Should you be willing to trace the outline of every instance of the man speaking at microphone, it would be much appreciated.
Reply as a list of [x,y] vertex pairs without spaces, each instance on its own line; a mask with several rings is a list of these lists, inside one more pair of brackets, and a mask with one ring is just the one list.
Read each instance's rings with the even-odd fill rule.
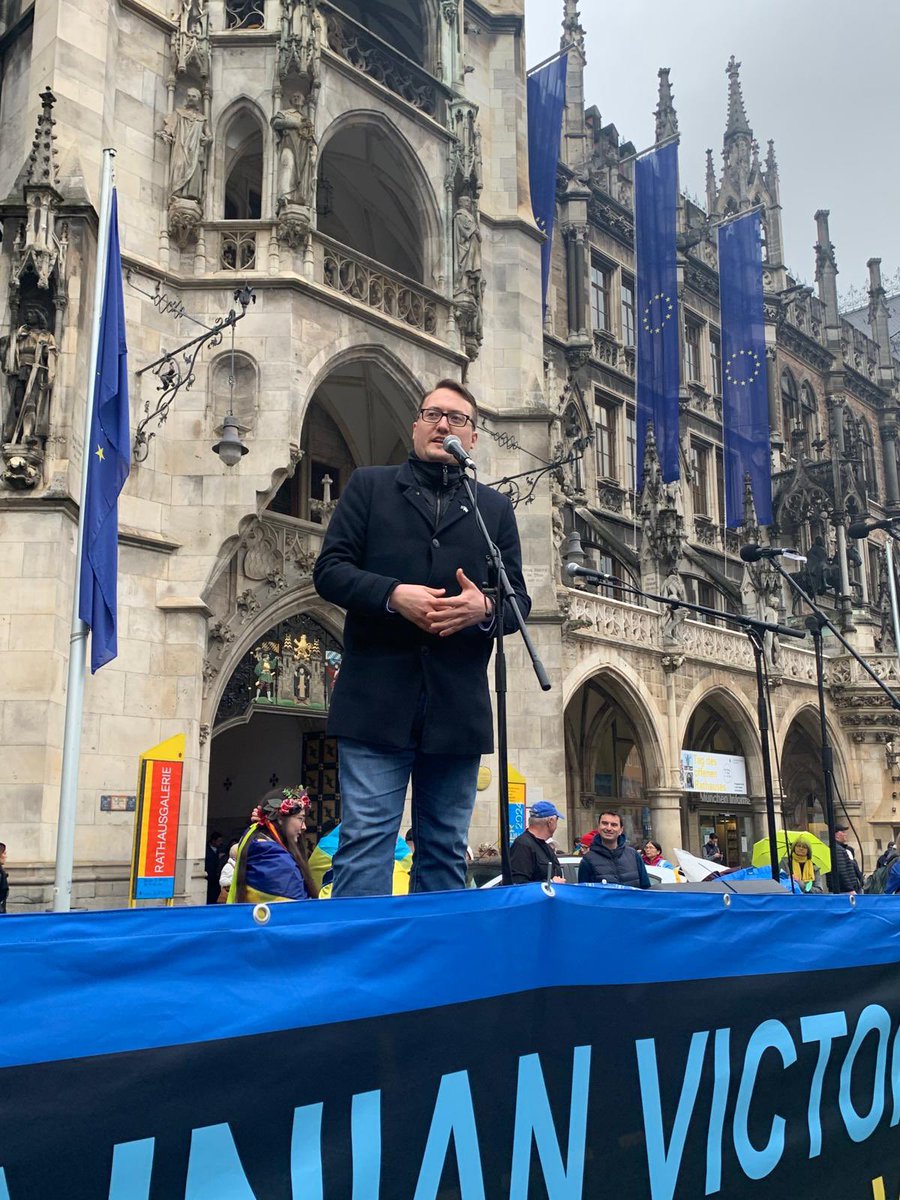
[[[393,857],[408,784],[412,777],[412,823],[415,845],[411,891],[436,891],[465,886],[467,832],[475,798],[480,757],[493,750],[493,722],[487,676],[495,619],[493,599],[482,590],[487,584],[486,548],[463,484],[463,469],[444,444],[448,436],[460,439],[456,451],[467,457],[477,442],[477,404],[469,390],[453,380],[441,380],[424,399],[412,428],[412,453],[402,466],[359,468],[353,474],[333,514],[314,571],[314,586],[321,597],[346,609],[343,658],[329,713],[328,732],[338,738],[342,816],[340,840],[334,859],[334,898],[391,893]],[[492,539],[499,548],[523,618],[531,606],[522,575],[519,537],[510,499],[478,483],[477,504]],[[510,613],[503,632],[518,628]]]

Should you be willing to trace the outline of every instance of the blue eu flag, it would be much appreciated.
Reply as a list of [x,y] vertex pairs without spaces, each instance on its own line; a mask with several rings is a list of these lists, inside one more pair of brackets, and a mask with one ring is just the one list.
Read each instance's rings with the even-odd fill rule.
[[547,235],[541,251],[542,279],[542,304],[546,306],[546,294],[549,277],[553,227],[555,215],[557,166],[559,160],[562,117],[565,104],[568,53],[564,53],[546,66],[528,75],[527,83],[529,177],[533,214],[538,228]]
[[638,470],[642,469],[648,422],[652,422],[664,480],[669,483],[679,478],[679,401],[680,355],[676,249],[676,217],[678,186],[677,144],[673,143],[637,158],[635,169],[635,242],[637,277],[637,396],[636,405]]
[[130,470],[130,423],[122,272],[117,221],[117,198],[115,189],[112,195],[107,265],[103,296],[93,409],[89,444],[83,448],[87,474],[78,615],[91,629],[91,673],[117,656],[118,497]]
[[760,213],[752,212],[721,225],[718,234],[723,377],[723,423],[726,523],[731,529],[743,523],[744,476],[749,475],[757,517],[761,525],[770,525],[773,521],[762,272]]

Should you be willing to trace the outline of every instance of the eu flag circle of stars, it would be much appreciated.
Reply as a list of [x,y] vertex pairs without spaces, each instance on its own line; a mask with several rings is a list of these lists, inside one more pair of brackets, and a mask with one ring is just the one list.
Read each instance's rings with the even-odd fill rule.
[[[643,311],[642,320],[645,331],[654,334],[661,333],[667,321],[672,318],[674,311],[674,305],[670,295],[660,292],[653,295]],[[651,324],[651,312],[653,307],[658,301],[660,313],[658,324]]]
[[[760,356],[753,349],[742,349],[731,354],[726,361],[725,375],[728,382],[739,387],[746,387],[753,383],[759,375],[761,370],[761,363]],[[743,367],[745,371],[743,378],[735,376],[735,367]],[[740,361],[745,357],[751,361],[747,362]]]

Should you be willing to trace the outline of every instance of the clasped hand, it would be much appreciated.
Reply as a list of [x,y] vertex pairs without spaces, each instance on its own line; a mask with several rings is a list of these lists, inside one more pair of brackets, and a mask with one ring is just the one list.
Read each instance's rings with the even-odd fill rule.
[[[446,589],[434,589],[423,585],[399,584],[391,594],[390,605],[392,609],[424,631],[443,637],[484,622],[492,611],[491,600],[486,601],[485,595],[465,574],[461,568],[456,571],[456,578],[461,590],[458,596],[446,596]],[[486,617],[486,602],[488,606]]]

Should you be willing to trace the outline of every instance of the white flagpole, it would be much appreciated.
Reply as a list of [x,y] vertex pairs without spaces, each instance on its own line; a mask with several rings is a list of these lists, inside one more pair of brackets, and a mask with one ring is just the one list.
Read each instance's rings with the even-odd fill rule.
[[57,836],[53,912],[69,912],[71,904],[78,780],[79,775],[88,626],[79,618],[79,599],[90,440],[99,349],[100,327],[110,236],[110,218],[114,149],[103,149],[93,320],[90,350],[90,365],[86,392],[80,499],[75,559],[72,619],[67,683],[65,725]]

